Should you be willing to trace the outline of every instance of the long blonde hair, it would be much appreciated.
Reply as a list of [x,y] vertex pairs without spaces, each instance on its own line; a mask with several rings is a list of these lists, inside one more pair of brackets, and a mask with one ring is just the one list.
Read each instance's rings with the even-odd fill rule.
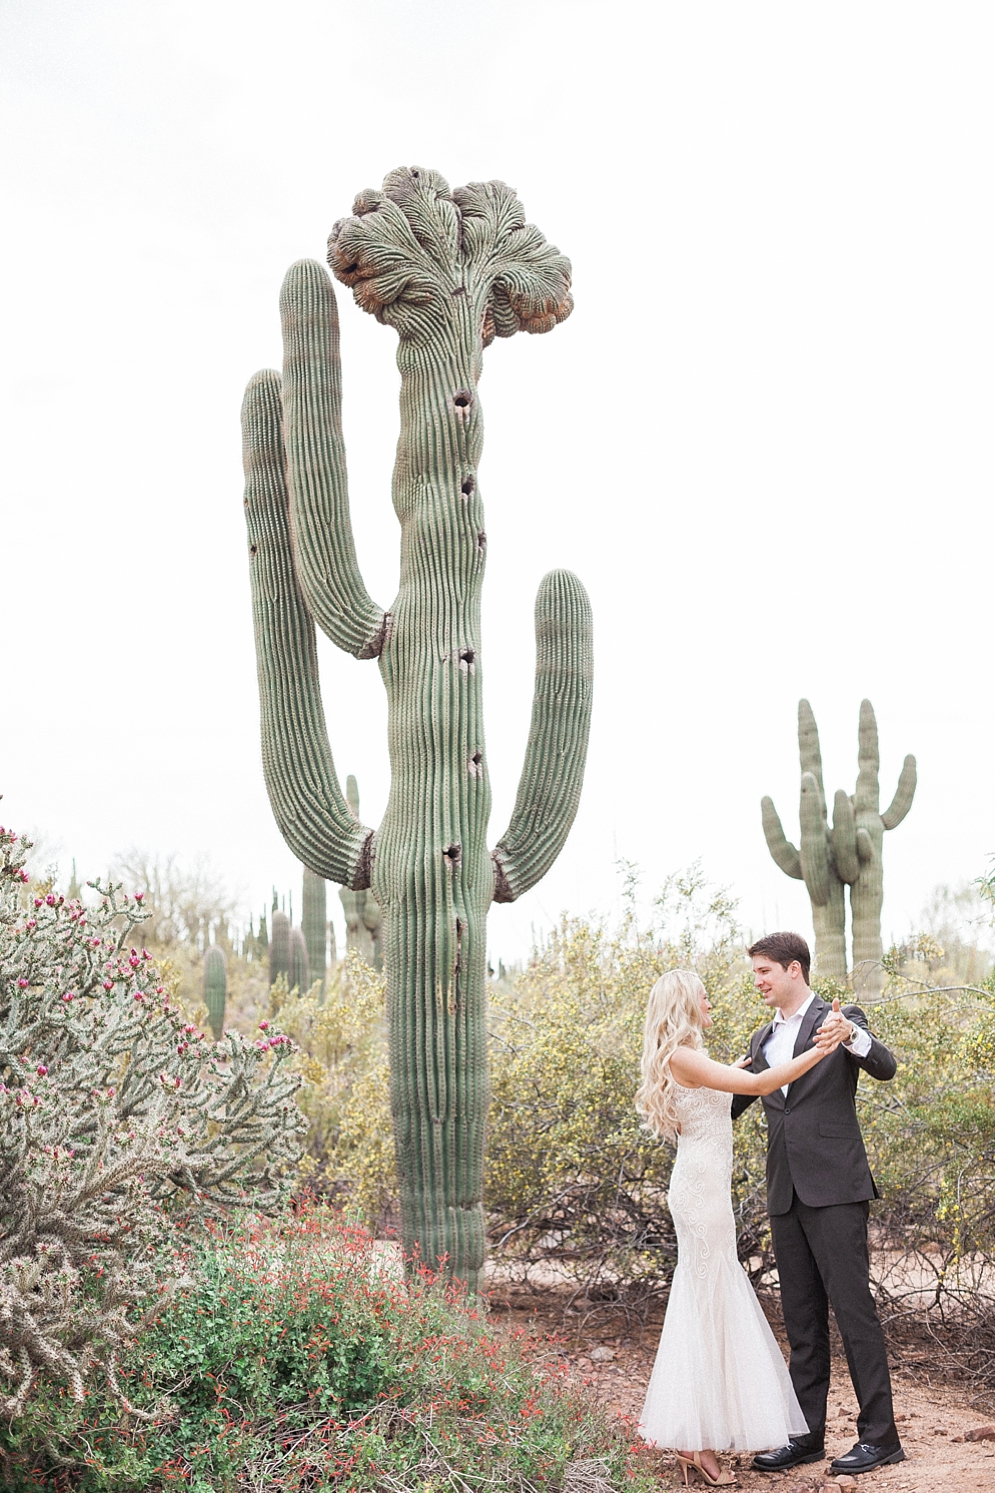
[[704,988],[698,975],[688,970],[676,969],[668,972],[657,981],[649,993],[641,1063],[642,1081],[636,1095],[636,1108],[650,1133],[665,1139],[675,1139],[679,1130],[674,1094],[675,1084],[670,1068],[671,1057],[679,1046],[686,1045],[697,1049],[702,1047],[702,1034],[700,1001]]

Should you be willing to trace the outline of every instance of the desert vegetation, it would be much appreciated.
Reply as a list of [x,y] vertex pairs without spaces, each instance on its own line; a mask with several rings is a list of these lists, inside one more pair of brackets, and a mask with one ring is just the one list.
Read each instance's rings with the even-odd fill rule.
[[[4,1164],[4,1286],[2,1451],[9,1487],[327,1486],[393,1489],[415,1486],[614,1487],[650,1476],[627,1428],[564,1383],[560,1343],[490,1325],[486,1310],[415,1260],[401,1271],[383,973],[352,949],[304,990],[272,971],[256,922],[240,930],[225,890],[200,867],[189,873],[137,856],[132,890],[101,881],[61,890],[58,872],[26,869],[24,841],[3,832]],[[633,871],[627,868],[626,912],[618,926],[566,917],[523,967],[489,977],[492,1090],[484,1196],[492,1275],[552,1302],[565,1334],[619,1316],[638,1322],[665,1296],[677,1252],[665,1198],[673,1153],[643,1133],[632,1108],[646,990],[661,971],[679,964],[699,970],[715,1009],[714,1054],[733,1059],[764,1014],[753,989],[733,898],[694,868],[669,880],[644,914]],[[995,1105],[995,993],[983,886],[936,896],[917,930],[886,954],[871,1022],[901,1059],[894,1083],[859,1087],[861,1118],[882,1196],[873,1211],[874,1275],[896,1360],[969,1380],[982,1395],[995,1381]],[[743,1261],[761,1292],[776,1289],[764,1201],[764,1137],[759,1105],[736,1125],[735,1205]],[[207,1031],[203,956],[223,948],[226,991],[220,1040]],[[849,994],[842,982],[826,981],[823,993]]]

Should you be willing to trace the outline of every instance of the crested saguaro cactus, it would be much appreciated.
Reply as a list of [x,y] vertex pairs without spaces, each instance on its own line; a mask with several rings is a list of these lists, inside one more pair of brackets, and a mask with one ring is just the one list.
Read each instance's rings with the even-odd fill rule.
[[915,757],[906,756],[892,804],[882,813],[880,808],[878,731],[873,709],[868,699],[861,702],[858,735],[858,777],[855,793],[835,792],[833,826],[829,827],[818,729],[809,701],[802,699],[798,708],[798,733],[801,767],[800,850],[787,840],[771,797],[762,799],[763,828],[772,858],[787,875],[804,880],[809,894],[816,937],[815,959],[820,974],[844,980],[848,974],[845,932],[845,884],[850,886],[854,988],[870,995],[879,994],[883,985],[881,917],[883,902],[883,834],[901,823],[912,805],[917,779]]
[[[515,194],[501,182],[475,183],[452,192],[437,173],[413,167],[390,172],[381,191],[364,191],[330,236],[329,263],[360,306],[397,331],[401,422],[392,497],[401,528],[401,588],[389,611],[373,603],[358,572],[350,520],[341,425],[337,310],[331,282],[321,266],[305,260],[288,271],[281,298],[285,354],[283,376],[266,370],[250,381],[243,408],[247,514],[266,782],[277,823],[294,853],[316,873],[358,891],[370,886],[383,913],[391,1060],[391,1101],[399,1168],[404,1246],[475,1287],[483,1258],[482,1162],[488,1092],[486,1059],[485,924],[489,903],[516,899],[544,875],[565,841],[579,801],[590,719],[592,654],[590,606],[580,581],[562,570],[544,577],[536,603],[537,665],[531,728],[512,821],[491,855],[485,839],[491,799],[481,703],[480,604],[487,544],[478,474],[483,430],[477,389],[484,348],[497,336],[552,330],[572,309],[569,262],[527,222]],[[378,660],[387,693],[391,785],[386,815],[376,834],[353,818],[341,791],[327,739],[316,661],[314,622],[347,653]]]

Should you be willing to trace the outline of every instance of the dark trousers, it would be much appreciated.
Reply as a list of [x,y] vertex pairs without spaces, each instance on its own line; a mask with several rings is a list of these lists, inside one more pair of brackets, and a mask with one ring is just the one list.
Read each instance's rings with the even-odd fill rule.
[[867,1231],[868,1206],[866,1202],[814,1208],[803,1205],[795,1195],[788,1213],[770,1216],[785,1325],[790,1347],[790,1375],[801,1409],[808,1423],[813,1447],[823,1446],[830,1375],[830,1345],[828,1307],[831,1303],[845,1348],[850,1374],[859,1405],[858,1439],[881,1447],[899,1443],[894,1420],[890,1377],[883,1334],[869,1286]]

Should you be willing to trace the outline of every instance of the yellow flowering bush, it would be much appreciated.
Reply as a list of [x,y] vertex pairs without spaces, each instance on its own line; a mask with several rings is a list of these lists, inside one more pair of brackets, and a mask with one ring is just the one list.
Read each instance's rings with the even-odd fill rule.
[[318,1192],[334,1196],[378,1229],[389,1219],[396,1194],[396,1175],[389,1102],[389,1074],[384,1010],[385,978],[353,951],[330,972],[323,1001],[319,981],[306,993],[288,992],[283,978],[271,990],[271,1012],[279,1027],[301,1048],[297,1062],[304,1082],[297,1100],[309,1124],[304,1177]]

